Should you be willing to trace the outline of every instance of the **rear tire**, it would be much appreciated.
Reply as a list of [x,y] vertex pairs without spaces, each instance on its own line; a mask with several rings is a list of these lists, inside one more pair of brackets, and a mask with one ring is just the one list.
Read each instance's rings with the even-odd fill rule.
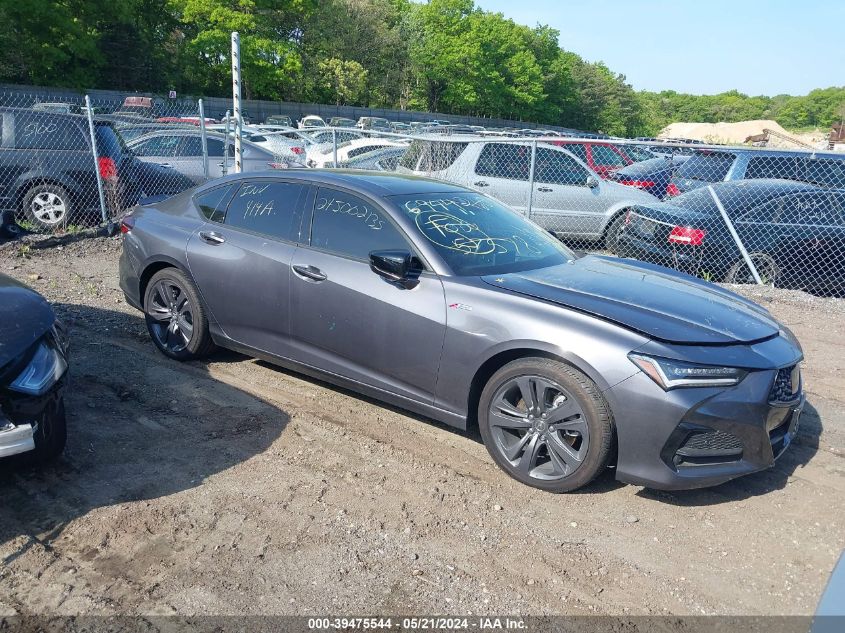
[[51,184],[44,184],[31,187],[24,195],[22,201],[20,217],[26,221],[34,224],[37,229],[51,231],[67,226],[70,216],[73,211],[73,203],[69,194],[62,186]]
[[608,466],[613,440],[613,424],[611,411],[596,385],[581,372],[561,362],[544,358],[526,358],[514,361],[504,366],[491,377],[481,394],[478,410],[479,429],[487,449],[497,465],[518,481],[549,492],[560,493],[572,491],[587,485]]
[[[767,285],[776,285],[780,275],[780,268],[772,257],[766,253],[757,253],[749,253],[750,259],[756,268],[762,282]],[[725,283],[738,284],[757,284],[744,258],[740,258],[737,262],[734,263],[725,275]]]
[[205,309],[200,299],[199,292],[192,280],[179,269],[170,267],[159,271],[152,276],[147,285],[144,298],[144,311],[148,331],[156,347],[167,356],[179,361],[186,361],[202,358],[213,352],[216,347],[211,338]]

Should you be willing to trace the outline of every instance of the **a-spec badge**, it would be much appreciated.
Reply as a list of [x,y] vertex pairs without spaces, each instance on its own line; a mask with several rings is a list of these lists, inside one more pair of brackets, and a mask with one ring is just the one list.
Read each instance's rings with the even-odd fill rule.
[[470,311],[474,310],[473,309],[472,306],[466,304],[460,303],[453,303],[448,306],[451,309]]

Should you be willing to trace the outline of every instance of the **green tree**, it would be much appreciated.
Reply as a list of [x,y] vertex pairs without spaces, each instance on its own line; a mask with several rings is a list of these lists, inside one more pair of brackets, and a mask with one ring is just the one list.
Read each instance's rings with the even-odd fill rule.
[[362,102],[366,90],[367,78],[368,73],[359,62],[354,61],[332,58],[321,61],[318,66],[320,82],[329,96],[336,105],[354,104],[358,105]]

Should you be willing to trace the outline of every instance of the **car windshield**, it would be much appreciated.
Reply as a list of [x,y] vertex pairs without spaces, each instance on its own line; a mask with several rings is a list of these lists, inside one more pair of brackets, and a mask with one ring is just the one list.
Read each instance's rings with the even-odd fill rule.
[[714,182],[723,181],[727,175],[730,168],[736,157],[733,153],[713,152],[704,151],[695,153],[678,169],[678,176],[682,178],[708,182]]
[[468,276],[509,273],[548,267],[566,263],[575,257],[557,239],[497,201],[478,193],[462,192],[407,195],[392,198],[400,210],[414,221],[419,234],[431,243],[457,276]]

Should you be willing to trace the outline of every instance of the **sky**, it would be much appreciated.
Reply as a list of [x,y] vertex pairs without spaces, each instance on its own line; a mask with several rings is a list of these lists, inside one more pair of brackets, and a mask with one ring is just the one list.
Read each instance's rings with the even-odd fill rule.
[[697,94],[714,94],[734,89],[749,95],[804,94],[815,88],[845,85],[845,0],[601,0],[476,0],[476,5],[486,10],[500,12],[517,23],[529,25],[546,24],[560,31],[560,45],[591,62],[602,61],[614,72],[624,74],[634,89],[654,91],[672,90]]

